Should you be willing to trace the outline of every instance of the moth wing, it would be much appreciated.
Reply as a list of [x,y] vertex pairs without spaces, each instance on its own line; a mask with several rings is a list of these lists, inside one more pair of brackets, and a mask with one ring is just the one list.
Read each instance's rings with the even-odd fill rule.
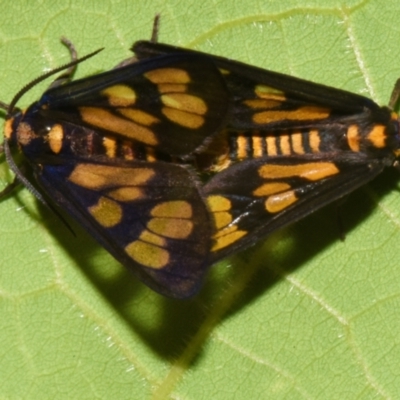
[[339,156],[334,159],[326,155],[310,156],[294,156],[288,157],[280,156],[243,161],[219,173],[205,186],[204,191],[214,222],[213,244],[211,248],[211,261],[215,262],[226,256],[255,244],[259,239],[314,212],[320,208],[344,196],[374,178],[384,167],[384,163],[379,160],[371,160],[356,153]]
[[165,154],[182,157],[187,156],[206,145],[225,124],[230,105],[230,97],[223,78],[211,59],[199,55],[177,54],[170,54],[135,63],[49,89],[36,104],[35,117],[88,128],[103,136],[110,136],[153,148]]
[[120,262],[153,289],[160,293],[171,297],[182,298],[193,295],[199,288],[206,270],[211,237],[211,228],[209,214],[192,174],[185,168],[177,165],[160,162],[145,162],[96,160],[96,162],[66,159],[56,164],[44,164],[41,168],[36,170],[37,179],[58,205],[65,209],[106,249]]

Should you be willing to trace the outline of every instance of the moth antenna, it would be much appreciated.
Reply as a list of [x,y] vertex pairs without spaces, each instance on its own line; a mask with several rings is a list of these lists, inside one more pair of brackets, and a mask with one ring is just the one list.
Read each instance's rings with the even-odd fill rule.
[[17,93],[14,97],[6,110],[7,114],[6,118],[10,118],[15,111],[16,107],[15,107],[18,102],[22,96],[35,86],[43,81],[49,77],[54,75],[61,71],[66,70],[73,68],[78,64],[94,56],[104,49],[102,48],[78,59],[73,60],[66,64],[56,68],[44,74],[33,80],[21,89]]

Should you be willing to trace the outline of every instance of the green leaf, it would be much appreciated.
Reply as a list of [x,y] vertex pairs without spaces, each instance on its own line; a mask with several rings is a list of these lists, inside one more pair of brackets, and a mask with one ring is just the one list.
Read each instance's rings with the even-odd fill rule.
[[[257,246],[214,267],[201,294],[188,302],[164,299],[135,280],[74,222],[75,239],[50,211],[42,207],[24,187],[0,202],[0,246],[1,262],[0,285],[0,385],[2,398],[198,399],[267,399],[399,398],[400,392],[398,373],[400,366],[400,275],[396,269],[400,255],[400,200],[397,173],[388,170],[372,183],[350,196],[340,209],[347,240],[340,242],[335,205],[263,240]],[[112,68],[129,55],[129,46],[136,40],[149,38],[155,13],[162,13],[160,41],[195,48],[367,95],[380,103],[387,103],[392,86],[400,74],[398,3],[393,0],[384,2],[331,1],[255,1],[138,1],[128,0],[93,2],[31,2],[21,0],[7,3],[0,16],[1,100],[7,102],[25,84],[46,70],[70,61],[68,51],[58,42],[62,34],[71,40],[82,55],[104,46],[104,52],[79,66],[77,78]],[[45,84],[33,89],[20,102],[25,107],[45,90]],[[13,179],[5,163],[0,164],[0,182],[4,186]]]

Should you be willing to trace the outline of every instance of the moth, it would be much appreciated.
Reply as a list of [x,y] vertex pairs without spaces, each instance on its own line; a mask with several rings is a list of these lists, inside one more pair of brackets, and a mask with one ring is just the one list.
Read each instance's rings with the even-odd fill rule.
[[[224,127],[230,105],[230,97],[224,80],[213,61],[206,57],[175,53],[155,57],[139,62],[129,62],[109,71],[73,81],[71,77],[75,65],[94,54],[54,70],[51,75],[65,68],[64,74],[51,85],[38,100],[22,111],[14,106],[25,92],[48,76],[40,77],[20,91],[9,105],[1,104],[7,113],[3,146],[8,163],[18,178],[45,204],[54,204],[71,215],[109,252],[121,263],[151,288],[164,295],[179,298],[191,296],[197,291],[210,263],[208,259],[213,228],[210,214],[202,193],[201,183],[192,165],[194,155],[202,151]],[[14,162],[10,148],[19,150],[33,172],[35,183],[30,183]],[[74,60],[75,49],[67,42]]]
[[274,231],[305,217],[326,205],[348,194],[373,179],[387,166],[397,166],[400,153],[399,116],[393,110],[399,98],[400,80],[395,85],[388,107],[381,107],[367,97],[221,57],[157,42],[154,37],[152,41],[137,41],[131,49],[139,60],[150,59],[155,56],[171,54],[203,55],[214,62],[224,79],[233,102],[225,128],[214,140],[217,155],[211,169],[218,172],[204,184],[204,193],[214,224],[213,240],[210,252],[211,263],[250,246]]

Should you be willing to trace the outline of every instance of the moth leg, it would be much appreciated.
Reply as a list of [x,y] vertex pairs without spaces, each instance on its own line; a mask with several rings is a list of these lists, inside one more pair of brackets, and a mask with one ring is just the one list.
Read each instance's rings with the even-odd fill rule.
[[16,178],[18,177],[14,177],[14,180],[10,183],[1,191],[0,192],[0,199],[2,199],[7,196],[14,191],[15,188],[20,185],[20,181]]
[[158,41],[158,36],[160,24],[160,15],[158,12],[155,16],[153,23],[153,26],[152,33],[150,41],[154,43],[157,43]]
[[[15,175],[13,180],[10,184],[9,182],[1,192],[0,190],[0,199],[2,199],[12,193],[15,188],[20,185],[20,181],[17,176],[18,175]],[[5,155],[5,149],[4,144],[0,145],[0,155]],[[20,170],[23,175],[25,171],[25,169],[24,165],[23,165],[19,168],[19,172]]]
[[71,61],[73,64],[71,65],[60,75],[50,84],[49,89],[52,88],[60,86],[71,81],[74,74],[77,66],[76,62],[78,58],[76,49],[72,42],[68,39],[65,37],[61,37],[61,41],[68,49],[70,53]]
[[[156,43],[158,42],[158,35],[160,23],[160,14],[156,14],[154,19],[153,24],[152,32],[150,40],[151,42]],[[115,66],[114,69],[117,69],[128,65],[133,64],[139,61],[137,57],[135,55],[124,60]]]
[[349,196],[345,196],[336,201],[336,221],[339,238],[342,242],[344,242],[346,238],[346,233],[345,226],[344,226],[342,214],[343,206],[346,202]]
[[389,103],[389,108],[393,110],[397,104],[400,96],[400,77],[396,82],[392,92],[391,97]]
[[[0,199],[2,199],[10,194],[20,183],[16,176],[15,176],[13,181],[6,186],[0,193]],[[4,154],[4,146],[2,145],[0,145],[0,154]]]

